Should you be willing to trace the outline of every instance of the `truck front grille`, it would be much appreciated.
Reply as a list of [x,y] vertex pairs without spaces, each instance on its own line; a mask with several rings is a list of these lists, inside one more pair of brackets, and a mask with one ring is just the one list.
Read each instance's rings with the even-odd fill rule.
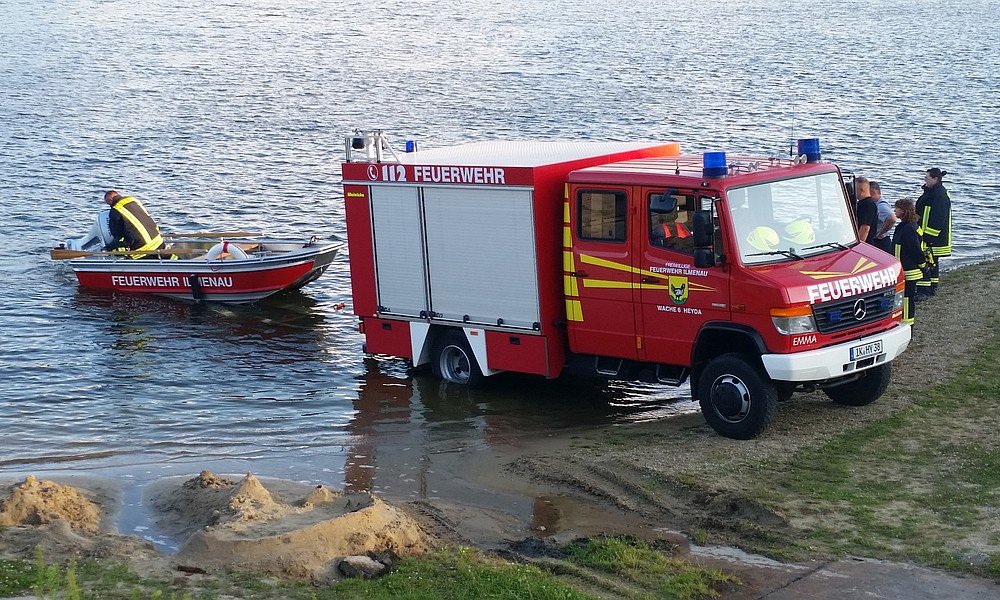
[[856,296],[843,300],[837,300],[813,306],[813,311],[818,330],[825,334],[844,330],[883,319],[889,316],[892,311],[895,292],[894,287],[860,296]]

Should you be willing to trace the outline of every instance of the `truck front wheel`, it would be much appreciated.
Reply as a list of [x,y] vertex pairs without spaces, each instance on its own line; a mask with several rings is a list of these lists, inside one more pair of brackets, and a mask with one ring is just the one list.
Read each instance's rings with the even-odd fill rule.
[[448,331],[439,337],[435,344],[431,365],[433,374],[446,382],[455,383],[474,387],[480,383],[484,377],[480,368],[464,334],[460,331]]
[[736,439],[751,439],[765,429],[773,419],[777,410],[777,392],[773,383],[759,367],[753,363],[749,357],[738,353],[730,353],[716,357],[707,364],[701,374],[698,389],[698,396],[703,415],[711,427],[724,436]]
[[888,387],[891,379],[891,363],[886,363],[862,372],[856,380],[837,386],[825,388],[824,392],[834,403],[851,406],[864,406],[870,404],[882,396]]

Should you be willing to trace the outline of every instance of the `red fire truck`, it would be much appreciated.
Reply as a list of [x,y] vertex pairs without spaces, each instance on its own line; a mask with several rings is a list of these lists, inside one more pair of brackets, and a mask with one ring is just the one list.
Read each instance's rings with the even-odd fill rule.
[[850,202],[838,166],[821,160],[818,139],[800,140],[796,158],[726,157],[724,153],[682,155],[678,143],[570,142],[488,142],[417,151],[411,141],[397,156],[381,132],[358,132],[347,138],[343,174],[353,299],[368,353],[404,357],[449,382],[473,385],[503,370],[555,378],[564,372],[681,385],[688,379],[708,423],[722,435],[743,439],[754,437],[774,418],[777,402],[790,398],[794,391],[822,389],[835,403],[858,406],[876,401],[890,384],[891,363],[910,343],[910,327],[902,323],[903,279],[898,260],[858,240]]

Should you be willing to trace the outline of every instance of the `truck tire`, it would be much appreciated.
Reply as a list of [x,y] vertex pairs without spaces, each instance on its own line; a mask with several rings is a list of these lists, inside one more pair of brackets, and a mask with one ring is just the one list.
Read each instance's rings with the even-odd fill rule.
[[863,372],[857,380],[841,385],[824,389],[824,393],[835,403],[850,406],[864,406],[872,403],[880,397],[887,389],[891,380],[891,363],[886,363]]
[[750,357],[737,353],[729,353],[714,358],[707,364],[702,372],[698,388],[698,396],[702,412],[709,425],[721,435],[735,439],[750,439],[756,436],[768,426],[777,412],[777,392],[773,383],[763,371],[762,367],[755,364]]
[[474,387],[480,384],[484,378],[481,370],[463,332],[453,330],[446,332],[439,336],[434,345],[431,367],[433,374],[444,381]]

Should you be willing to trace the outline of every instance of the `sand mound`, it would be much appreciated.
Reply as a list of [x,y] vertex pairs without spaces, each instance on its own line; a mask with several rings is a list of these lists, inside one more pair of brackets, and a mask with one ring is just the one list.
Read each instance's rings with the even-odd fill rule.
[[9,559],[32,560],[37,547],[41,547],[46,560],[51,564],[68,562],[72,556],[100,559],[112,558],[119,561],[131,563],[138,571],[150,574],[155,568],[170,575],[171,569],[164,566],[167,562],[151,543],[136,537],[117,534],[85,531],[74,529],[65,521],[60,519],[47,524],[29,527],[13,527],[0,529],[0,558]]
[[332,562],[341,557],[391,549],[399,555],[411,555],[426,551],[425,533],[405,513],[367,493],[347,494],[324,487],[274,482],[267,485],[272,488],[285,487],[279,492],[271,490],[250,474],[237,483],[203,471],[199,476],[189,480],[150,499],[150,504],[162,514],[157,527],[178,536],[193,533],[180,549],[177,560],[203,566],[234,567],[285,576],[317,578],[328,572]]
[[187,520],[188,533],[206,526],[229,522],[263,520],[281,517],[284,511],[259,480],[249,473],[243,480],[237,482],[217,476],[207,471],[203,471],[196,477],[184,482],[182,486],[163,496],[152,499],[154,506],[159,510],[166,513],[174,513],[181,521]]
[[74,529],[97,533],[100,520],[98,508],[75,488],[50,481],[40,481],[30,474],[24,481],[9,488],[0,505],[0,527],[19,525],[44,525],[59,520],[65,521]]

